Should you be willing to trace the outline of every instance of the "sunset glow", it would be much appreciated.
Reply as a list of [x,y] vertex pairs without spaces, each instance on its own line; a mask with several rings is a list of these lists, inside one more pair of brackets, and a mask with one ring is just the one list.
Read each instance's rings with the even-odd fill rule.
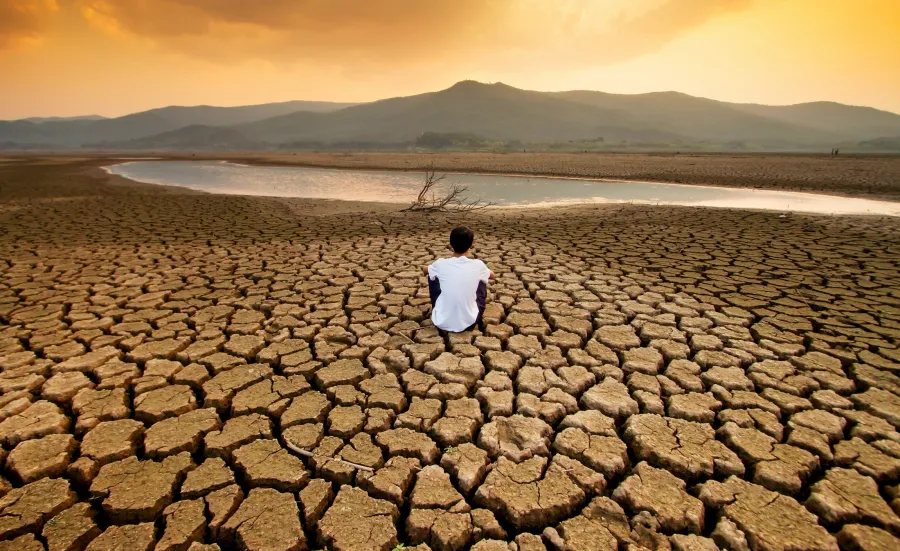
[[239,105],[299,99],[342,101],[364,101],[436,90],[465,79],[504,83],[537,90],[587,89],[626,93],[672,90],[728,101],[780,104],[828,100],[900,112],[900,2],[893,0],[557,0],[396,0],[382,1],[330,0],[270,0],[261,3],[238,0],[5,0],[0,3],[0,69],[3,75],[0,120],[32,116],[118,115],[171,104]]

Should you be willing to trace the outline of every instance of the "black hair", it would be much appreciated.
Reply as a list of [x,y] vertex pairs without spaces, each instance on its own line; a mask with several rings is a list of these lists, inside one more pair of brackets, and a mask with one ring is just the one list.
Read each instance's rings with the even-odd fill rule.
[[461,226],[453,229],[450,234],[450,244],[455,253],[459,254],[464,253],[470,249],[474,240],[474,232],[466,226]]

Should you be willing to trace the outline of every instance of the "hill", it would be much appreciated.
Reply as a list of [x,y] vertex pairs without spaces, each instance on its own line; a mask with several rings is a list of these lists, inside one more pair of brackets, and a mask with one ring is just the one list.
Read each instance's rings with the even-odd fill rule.
[[630,95],[611,94],[587,91],[560,92],[558,96],[572,101],[608,109],[615,108],[627,113],[635,121],[681,135],[697,141],[708,141],[720,143],[735,141],[743,141],[774,144],[785,143],[812,143],[839,139],[840,134],[811,128],[802,121],[787,122],[737,109],[734,104],[696,97],[676,92],[664,92]]
[[90,119],[49,120],[42,122],[33,122],[28,120],[0,121],[0,142],[6,141],[46,145],[54,147],[79,147],[93,143],[117,143],[173,131],[195,125],[228,126],[261,120],[298,111],[323,112],[340,109],[354,104],[310,101],[291,101],[287,102],[233,107],[193,106],[172,106],[150,110],[115,118],[95,120]]
[[292,102],[239,107],[167,107],[107,120],[50,121],[37,124],[26,121],[0,122],[0,142],[59,145],[108,149],[246,149],[396,147],[489,147],[584,148],[635,146],[709,149],[788,150],[820,149],[900,134],[900,115],[875,109],[824,102],[779,106],[729,103],[672,92],[626,95],[592,91],[540,92],[524,90],[505,85],[463,81],[445,90],[354,105],[317,102]]
[[862,141],[856,144],[849,144],[845,149],[852,151],[856,151],[876,153],[900,153],[900,136],[884,137],[867,140]]
[[636,129],[627,116],[612,109],[602,109],[556,98],[548,94],[521,90],[501,84],[486,85],[466,80],[443,91],[383,100],[322,114],[296,113],[238,127],[251,139],[275,141],[338,141],[353,140],[391,142],[411,142],[425,132],[448,133],[470,133],[492,139],[534,142],[543,141],[591,139],[609,136],[618,139],[636,139],[640,137],[659,139],[675,139],[680,136],[650,128]]
[[861,140],[877,136],[894,135],[898,133],[898,115],[869,107],[852,106],[831,102],[813,102],[786,106],[774,106],[751,104],[734,104],[735,109],[794,125],[798,125],[839,136],[843,139]]
[[31,117],[17,120],[39,124],[46,122],[73,121],[82,120],[102,120],[108,118],[98,115],[82,115],[84,116],[62,117]]

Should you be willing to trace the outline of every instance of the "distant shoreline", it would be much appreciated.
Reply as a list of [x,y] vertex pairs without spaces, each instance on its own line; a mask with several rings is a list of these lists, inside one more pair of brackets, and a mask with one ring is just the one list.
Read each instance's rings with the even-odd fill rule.
[[[452,176],[482,176],[489,182],[509,178],[512,186],[529,185],[548,185],[546,193],[553,195],[555,187],[566,182],[579,182],[611,185],[597,189],[593,194],[584,195],[563,193],[560,197],[545,197],[539,200],[514,198],[517,193],[501,198],[487,197],[501,201],[490,209],[517,209],[556,208],[568,206],[599,204],[636,204],[662,206],[686,206],[740,209],[827,215],[877,215],[900,216],[900,201],[881,201],[817,193],[778,190],[750,189],[741,190],[733,187],[578,177],[537,176],[526,174],[449,173],[449,182],[453,181]],[[226,170],[266,169],[353,173],[355,178],[367,178],[366,174],[387,174],[404,175],[405,185],[410,185],[409,178],[416,172],[391,169],[330,168],[237,163],[229,160],[142,160],[129,159],[125,162],[101,166],[103,172],[147,184],[180,187],[211,194],[294,199],[345,200],[344,195],[327,197],[304,195],[307,176],[297,173],[299,189],[284,189],[280,193],[266,187],[267,177],[260,174],[262,187],[252,187],[255,180],[243,181],[241,188],[205,186],[192,178],[190,169],[175,173],[182,175],[155,176],[151,166],[156,163],[182,163],[221,167]],[[365,198],[360,197],[351,200],[369,203],[397,203],[397,197]],[[149,173],[141,170],[129,173],[126,167],[135,164],[142,164],[149,169]],[[679,190],[673,197],[671,188],[684,188],[685,198]],[[706,197],[691,197],[692,189]],[[479,185],[472,182],[462,182],[463,185]],[[542,179],[548,184],[538,184]]]
[[501,175],[540,178],[565,178],[601,181],[616,181],[677,184],[800,192],[879,200],[900,201],[900,156],[864,156],[850,155],[833,158],[826,155],[768,154],[693,154],[587,153],[421,153],[359,152],[325,153],[303,152],[279,154],[239,153],[222,154],[149,152],[145,155],[131,152],[118,154],[91,152],[48,154],[31,153],[0,154],[0,160],[6,160],[5,164],[34,159],[81,159],[99,166],[124,161],[145,159],[225,161],[257,166],[296,166],[331,169],[380,170],[422,172],[431,167],[442,173]]
[[[263,166],[297,166],[332,169],[380,170],[420,172],[432,167],[442,173],[501,175],[540,178],[566,178],[599,181],[616,181],[694,185],[800,192],[879,200],[900,201],[900,157],[877,157],[845,156],[831,159],[828,155],[744,154],[694,154],[672,155],[642,154],[484,153],[372,153],[368,152],[269,154],[236,153],[232,154],[170,154],[154,152],[146,156],[172,160],[211,160]],[[110,161],[139,155],[83,154],[78,157]]]

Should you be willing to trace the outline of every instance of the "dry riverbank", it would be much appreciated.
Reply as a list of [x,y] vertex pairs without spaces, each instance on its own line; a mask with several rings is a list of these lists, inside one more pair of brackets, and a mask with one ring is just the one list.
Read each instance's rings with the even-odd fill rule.
[[809,192],[899,201],[900,197],[900,156],[874,157],[849,156],[833,158],[826,155],[740,155],[658,154],[470,153],[299,153],[293,154],[240,155],[236,154],[210,157],[252,164],[277,164],[342,168],[364,168],[421,171],[433,164],[438,171],[519,174],[633,180]]
[[[482,153],[478,152],[422,153],[359,152],[329,153],[298,152],[279,154],[240,153],[212,154],[201,153],[176,155],[168,153],[141,155],[165,159],[205,159],[226,160],[239,163],[338,168],[423,171],[433,165],[437,171],[511,174],[647,181],[806,192],[900,201],[900,156],[848,156],[769,154],[690,154],[582,153]],[[78,157],[84,159],[125,158],[138,156],[125,153],[119,155],[93,154]],[[31,156],[7,156],[12,160]]]
[[[135,548],[186,548],[193,540],[231,548],[373,550],[425,543],[432,549],[621,549],[630,544],[657,550],[735,548],[816,550],[892,548],[900,531],[900,416],[900,220],[875,217],[828,217],[712,209],[616,205],[482,212],[463,217],[401,213],[396,206],[202,194],[110,177],[98,169],[107,160],[11,159],[0,167],[0,537],[23,549],[67,537],[103,550],[126,537]],[[446,234],[458,222],[476,229],[476,252],[499,276],[490,286],[485,331],[442,337],[430,326],[428,297],[420,267],[446,252]],[[848,190],[896,170],[888,160],[854,183],[814,191]],[[804,181],[789,169],[758,184]],[[347,156],[346,166],[369,157]],[[825,187],[824,174],[808,180]]]

